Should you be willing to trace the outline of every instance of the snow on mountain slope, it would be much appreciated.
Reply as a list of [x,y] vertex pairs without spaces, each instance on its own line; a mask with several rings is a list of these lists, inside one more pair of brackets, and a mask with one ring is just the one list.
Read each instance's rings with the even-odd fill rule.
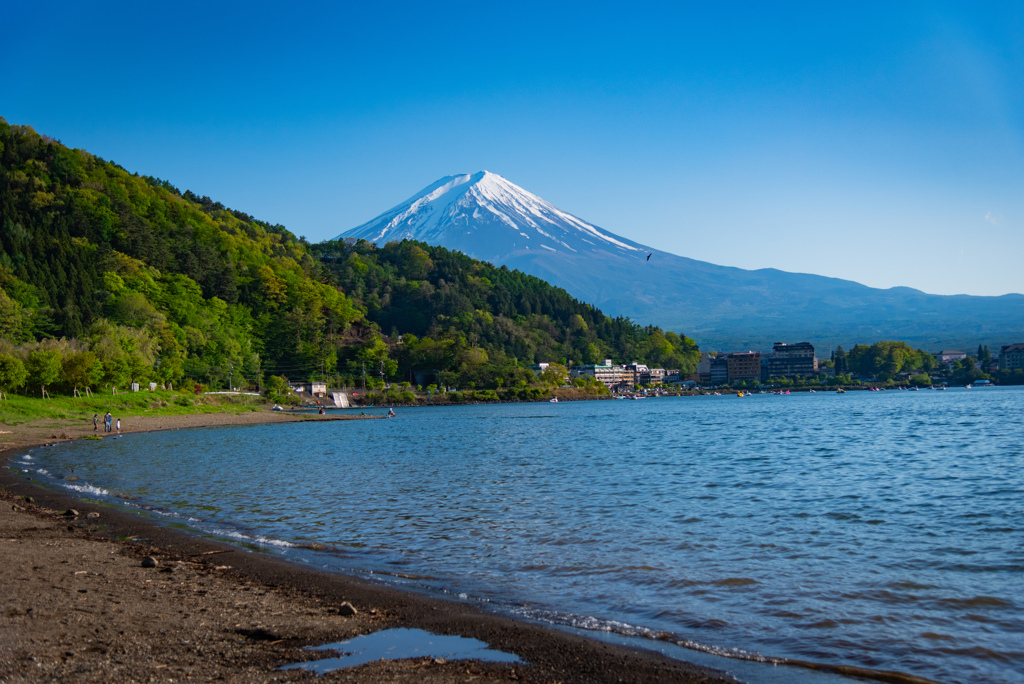
[[494,173],[484,171],[444,177],[411,198],[365,224],[342,233],[338,238],[362,238],[380,245],[393,240],[411,239],[460,251],[472,257],[535,275],[608,313],[685,332],[712,349],[770,349],[773,341],[810,341],[818,345],[870,343],[885,339],[900,339],[929,350],[987,343],[1012,343],[1024,338],[1024,296],[1017,294],[1000,297],[936,296],[903,287],[881,290],[841,279],[769,269],[747,270],[704,262],[656,250],[613,234],[572,215]]
[[640,254],[645,248],[601,229],[559,209],[550,203],[493,173],[483,171],[475,173],[444,177],[416,195],[374,219],[342,234],[339,238],[361,238],[380,244],[393,240],[414,239],[463,251],[475,257],[489,260],[498,255],[534,250],[569,253],[608,252],[622,254]]

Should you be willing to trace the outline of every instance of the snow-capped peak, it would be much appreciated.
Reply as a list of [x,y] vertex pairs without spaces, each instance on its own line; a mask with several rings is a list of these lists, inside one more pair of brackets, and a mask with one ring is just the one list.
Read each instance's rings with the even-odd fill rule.
[[367,223],[343,233],[339,238],[361,238],[380,244],[393,240],[414,239],[459,250],[476,257],[492,260],[498,255],[525,250],[543,250],[574,253],[597,251],[640,252],[642,247],[605,231],[562,210],[495,173],[481,171],[476,173],[455,175],[442,178],[407,200]]

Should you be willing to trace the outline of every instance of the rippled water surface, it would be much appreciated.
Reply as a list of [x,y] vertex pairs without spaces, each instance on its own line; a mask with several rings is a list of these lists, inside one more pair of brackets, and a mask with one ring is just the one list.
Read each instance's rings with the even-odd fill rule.
[[[1024,479],[1022,472],[1024,389],[994,388],[950,391],[734,396],[400,410],[397,419],[171,431],[38,450],[19,464],[46,477],[80,476],[75,487],[129,494],[209,533],[278,542],[282,552],[341,569],[385,573],[538,619],[581,627],[640,634],[651,629],[693,646],[905,672],[942,681],[1021,682],[1024,669]],[[279,543],[326,545],[316,554]]]

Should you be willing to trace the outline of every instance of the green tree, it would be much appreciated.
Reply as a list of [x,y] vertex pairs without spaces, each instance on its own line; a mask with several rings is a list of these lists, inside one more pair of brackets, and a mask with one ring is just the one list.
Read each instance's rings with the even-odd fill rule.
[[89,387],[97,384],[103,377],[103,366],[94,352],[90,351],[82,351],[80,352],[72,352],[65,356],[62,362],[62,374],[65,385],[72,390]]
[[6,393],[12,390],[23,386],[26,382],[28,377],[28,373],[22,361],[15,357],[8,354],[0,353],[0,390]]
[[365,363],[367,376],[379,377],[379,373],[383,370],[385,377],[394,376],[398,366],[397,362],[388,355],[388,346],[379,335],[375,335],[363,344],[356,353],[353,371],[357,370],[361,373]]
[[46,388],[61,379],[62,367],[62,357],[60,352],[56,350],[37,350],[30,351],[25,366],[28,373],[29,382],[33,385],[39,386],[44,393]]
[[837,375],[849,373],[850,369],[849,364],[848,354],[843,350],[842,346],[838,346],[834,353],[835,371]]
[[551,363],[540,375],[540,380],[546,384],[559,386],[565,383],[568,376],[568,370],[564,365],[556,363]]
[[988,372],[992,364],[992,356],[987,346],[979,345],[977,355],[978,364],[983,372]]
[[282,376],[272,376],[267,379],[264,388],[264,392],[267,397],[276,400],[287,393],[289,386],[288,380]]
[[[154,331],[158,348],[158,357],[154,365],[154,375],[161,382],[165,383],[178,381],[184,375],[184,362],[187,351],[175,333],[175,328],[166,323],[160,323]],[[179,329],[181,337],[185,338],[185,333]]]

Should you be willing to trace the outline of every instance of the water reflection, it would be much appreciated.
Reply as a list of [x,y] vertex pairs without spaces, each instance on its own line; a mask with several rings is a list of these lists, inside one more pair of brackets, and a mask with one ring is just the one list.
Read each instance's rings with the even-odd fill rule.
[[336,670],[356,666],[383,659],[394,660],[409,658],[439,658],[447,660],[468,659],[489,662],[519,663],[523,662],[517,655],[491,649],[484,641],[459,636],[437,635],[420,629],[394,628],[373,633],[344,641],[308,648],[312,651],[337,651],[345,654],[337,657],[297,663],[285,666],[280,669],[303,669],[322,674]]

